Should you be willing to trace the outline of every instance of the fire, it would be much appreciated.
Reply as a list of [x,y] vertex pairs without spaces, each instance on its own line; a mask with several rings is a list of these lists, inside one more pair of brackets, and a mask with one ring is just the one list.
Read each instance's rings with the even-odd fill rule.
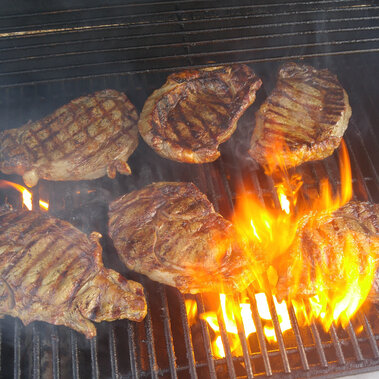
[[[234,303],[224,294],[219,294],[220,300],[220,306],[219,311],[222,315],[229,340],[231,352],[236,356],[242,355],[242,350],[239,341],[237,324],[235,318],[236,312],[240,312],[245,335],[247,339],[251,334],[256,332],[256,328],[253,319],[250,303],[244,300],[239,305],[239,310],[235,308]],[[257,302],[258,313],[261,318],[266,324],[263,329],[265,336],[269,342],[277,342],[276,335],[272,323],[271,314],[265,293],[259,293],[254,296]],[[225,357],[225,353],[220,332],[217,313],[212,311],[200,314],[199,317],[207,322],[209,326],[213,331],[215,336],[212,342],[212,350],[215,357],[220,358]],[[286,302],[278,303],[274,295],[274,302],[280,325],[281,332],[291,329],[291,325]]]
[[[0,180],[0,188],[8,188],[10,187],[15,189],[22,194],[23,204],[28,210],[33,210],[32,194],[30,191],[21,185],[8,181],[4,180]],[[45,201],[41,200],[39,200],[39,204],[40,208],[46,211],[49,209],[49,203]]]
[[[364,254],[364,263],[359,257],[363,254],[353,235],[347,235],[343,241],[324,241],[324,245],[320,244],[319,251],[321,262],[317,267],[311,267],[306,259],[302,258],[301,243],[299,243],[295,262],[288,262],[288,248],[294,249],[294,242],[304,219],[312,226],[320,216],[327,217],[350,200],[352,196],[352,179],[350,161],[345,143],[342,141],[339,155],[340,175],[341,183],[338,191],[334,191],[329,181],[325,179],[320,180],[318,196],[309,203],[298,204],[297,199],[304,189],[302,177],[298,174],[290,175],[279,156],[271,158],[265,174],[272,174],[274,180],[280,208],[267,207],[251,193],[245,190],[238,193],[233,222],[241,240],[245,241],[249,247],[246,253],[251,257],[252,267],[259,283],[257,283],[262,292],[275,292],[277,278],[274,273],[280,269],[279,264],[287,259],[288,264],[293,265],[294,280],[291,284],[289,300],[294,302],[295,308],[300,313],[299,301],[296,297],[299,284],[317,289],[316,295],[308,298],[305,312],[310,312],[312,317],[319,319],[327,331],[333,322],[341,322],[344,326],[365,300],[369,292],[377,266],[373,251]],[[343,258],[340,268],[327,262],[331,242],[334,249],[343,249],[337,255]],[[269,317],[261,307],[261,317]],[[255,251],[263,251],[259,256]],[[281,145],[279,151],[285,151]],[[274,172],[274,167],[280,168]],[[274,306],[279,307],[277,301]],[[255,246],[259,247],[254,251]]]

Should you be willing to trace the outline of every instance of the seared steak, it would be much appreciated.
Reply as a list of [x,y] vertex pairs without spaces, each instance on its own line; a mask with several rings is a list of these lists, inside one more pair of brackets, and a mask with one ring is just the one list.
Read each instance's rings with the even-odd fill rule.
[[250,155],[271,173],[279,164],[285,165],[287,168],[297,166],[307,161],[319,160],[331,155],[338,146],[347,127],[351,112],[347,94],[340,84],[336,76],[331,73],[326,69],[318,70],[310,66],[291,63],[286,63],[279,71],[277,85],[256,114],[256,124],[251,138]]
[[31,187],[35,185],[40,178],[54,181],[95,179],[107,174],[112,178],[116,176],[116,170],[124,174],[130,174],[131,170],[126,162],[138,145],[138,131],[137,127],[138,115],[136,110],[125,95],[114,90],[103,90],[92,94],[78,98],[63,106],[39,121],[26,124],[21,127],[0,132],[0,169],[3,173],[10,174],[15,173],[23,176],[25,184]]
[[109,321],[126,318],[136,321],[142,320],[146,313],[146,304],[142,287],[139,283],[125,279],[118,273],[103,266],[101,257],[102,249],[98,241],[101,235],[95,232],[88,237],[67,222],[32,211],[11,211],[3,209],[0,212],[0,316],[7,315],[20,318],[24,324],[37,320],[70,327],[90,338],[96,336],[96,329],[92,322]]
[[261,81],[247,65],[235,64],[236,65],[213,67],[182,71],[169,76],[165,84],[148,98],[144,105],[138,125],[140,133],[144,139],[157,153],[166,158],[181,162],[194,163],[201,163],[214,161],[220,156],[218,149],[219,144],[229,139],[236,129],[237,121],[243,113],[255,100],[255,94],[261,85]]
[[248,286],[253,279],[243,251],[236,241],[232,224],[215,211],[208,199],[191,183],[175,183],[163,182],[149,185],[142,189],[125,195],[110,204],[109,219],[109,232],[120,257],[127,267],[138,272],[146,275],[151,279],[177,288],[181,291],[190,293],[205,292],[229,292],[235,290],[241,290]]
[[[299,225],[297,235],[289,250],[287,258],[288,262],[281,265],[288,268],[286,272],[281,272],[279,276],[278,291],[281,298],[288,295],[292,298],[314,296],[321,285],[325,289],[332,289],[336,283],[342,283],[347,274],[353,278],[355,274],[342,271],[343,265],[347,253],[344,248],[348,242],[351,251],[358,252],[358,266],[360,275],[364,273],[368,265],[369,255],[373,256],[375,265],[379,264],[379,204],[373,204],[366,202],[357,202],[351,201],[331,214],[315,213],[303,217]],[[369,296],[372,301],[379,302],[379,272],[376,272],[376,281]],[[324,283],[317,283],[313,280],[318,269],[328,276]],[[310,267],[310,271],[304,268]]]

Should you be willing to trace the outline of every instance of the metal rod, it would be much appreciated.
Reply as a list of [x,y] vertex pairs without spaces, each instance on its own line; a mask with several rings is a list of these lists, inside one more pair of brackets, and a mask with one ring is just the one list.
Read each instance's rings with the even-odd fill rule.
[[59,346],[59,339],[58,330],[57,326],[53,325],[51,331],[52,329],[51,336],[52,357],[53,378],[55,379],[59,379],[60,377],[60,367]]
[[78,379],[79,377],[79,372],[78,353],[77,338],[76,334],[77,333],[70,329],[71,352],[72,368],[72,373],[73,379]]
[[375,359],[379,358],[379,350],[378,348],[376,339],[374,334],[365,314],[361,311],[359,311],[358,314],[359,319],[361,322],[368,337],[371,348]]
[[177,378],[176,365],[176,359],[173,342],[173,337],[171,328],[170,317],[168,306],[167,297],[164,286],[160,284],[159,287],[161,297],[164,329],[165,338],[166,342],[166,346],[169,362],[170,369],[170,373],[172,378]]
[[129,349],[129,360],[131,368],[131,372],[132,378],[136,379],[140,378],[140,374],[138,368],[138,363],[136,344],[134,325],[131,321],[127,320],[128,341]]
[[[147,339],[147,344],[150,372],[151,378],[156,379],[158,378],[158,374],[159,368],[157,362],[155,345],[153,329],[152,323],[151,312],[149,297],[149,293],[145,290],[145,294],[147,306],[147,314],[144,320],[145,331]],[[145,286],[146,289],[146,283]]]
[[[211,348],[211,343],[209,334],[209,330],[206,321],[200,318],[200,324],[204,343],[204,347],[209,371],[209,375],[211,379],[217,379],[214,360]],[[197,294],[196,297],[196,301],[198,309],[198,313],[199,315],[205,313],[205,308],[204,306],[202,294]]]
[[334,323],[333,323],[330,328],[330,332],[334,347],[335,347],[337,357],[339,365],[345,365],[346,363],[345,357],[344,357],[340,341],[338,336],[336,330]]
[[236,379],[236,375],[232,356],[228,337],[223,317],[222,312],[217,312],[217,319],[220,330],[220,333],[224,350],[226,359],[228,372],[229,376],[230,379]]
[[97,335],[90,340],[91,360],[91,369],[92,373],[91,377],[94,379],[99,379],[100,375],[99,374],[99,370],[97,354]]
[[112,378],[114,379],[118,379],[120,376],[118,365],[118,358],[116,346],[116,341],[114,329],[114,325],[111,323],[109,323],[109,344],[110,360],[111,364]]
[[299,327],[294,309],[292,305],[293,304],[287,304],[288,309],[292,328],[296,339],[299,353],[302,364],[302,366],[305,371],[309,371],[310,368],[309,365],[305,350],[304,343],[303,343]]
[[233,298],[233,312],[237,326],[238,334],[242,349],[245,366],[246,374],[249,379],[253,378],[253,371],[251,362],[250,357],[250,353],[249,348],[247,342],[247,337],[246,337],[242,318],[241,314],[241,310],[239,305],[241,301],[239,296],[235,295]]
[[35,323],[34,323],[32,327],[32,335],[33,347],[32,351],[33,357],[33,367],[32,365],[33,378],[40,378],[41,376],[41,370],[40,349],[41,345],[40,341],[40,337],[38,329]]
[[329,367],[328,366],[328,363],[326,357],[325,352],[323,348],[322,342],[316,325],[313,320],[310,326],[313,337],[315,342],[316,350],[318,354],[320,361],[321,366],[325,368]]
[[266,376],[272,376],[272,370],[268,354],[265,337],[264,334],[261,319],[258,312],[257,304],[254,291],[250,287],[247,291],[251,306],[254,323],[255,324],[258,341],[262,356],[265,368]]
[[184,300],[184,296],[177,290],[177,295],[179,303],[182,323],[183,327],[184,339],[186,347],[187,356],[190,374],[192,378],[196,379],[198,376],[196,370],[196,365],[192,340],[188,319]]
[[13,369],[13,376],[15,379],[21,377],[20,359],[21,361],[20,352],[21,348],[20,343],[20,339],[21,323],[19,319],[15,319],[14,322],[14,328],[13,349],[14,347],[13,356],[13,360],[14,364]]
[[360,362],[364,360],[361,349],[360,349],[358,341],[353,327],[351,322],[350,320],[347,326],[347,331],[349,335],[351,342],[355,355],[357,361]]

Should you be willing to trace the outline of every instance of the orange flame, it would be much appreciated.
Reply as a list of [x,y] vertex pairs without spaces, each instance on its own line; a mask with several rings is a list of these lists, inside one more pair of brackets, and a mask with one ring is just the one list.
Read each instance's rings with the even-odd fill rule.
[[[352,179],[350,161],[345,143],[342,141],[339,156],[341,186],[335,194],[329,181],[324,178],[320,181],[318,197],[309,205],[297,204],[298,195],[303,191],[301,175],[297,174],[290,176],[279,155],[271,158],[265,173],[273,173],[273,167],[280,168],[275,173],[275,179],[280,178],[275,185],[281,210],[268,208],[253,195],[247,191],[240,191],[237,200],[233,222],[240,237],[252,251],[245,252],[251,257],[252,268],[258,281],[258,285],[264,293],[269,290],[275,293],[277,277],[273,277],[273,267],[280,271],[278,265],[286,259],[294,274],[294,280],[291,284],[290,299],[294,301],[294,307],[299,313],[302,306],[296,296],[301,284],[305,288],[308,283],[318,290],[315,296],[309,296],[305,313],[310,312],[312,317],[319,318],[327,331],[333,322],[341,322],[344,326],[365,300],[371,287],[377,265],[373,251],[378,250],[378,246],[372,247],[371,251],[364,254],[353,235],[347,235],[344,240],[333,242],[333,248],[340,249],[339,256],[343,257],[340,268],[328,267],[327,257],[330,252],[330,242],[326,241],[324,245],[320,244],[321,266],[311,267],[306,259],[302,259],[301,242],[297,242],[298,251],[295,262],[288,262],[288,250],[293,250],[300,224],[305,216],[311,226],[321,215],[327,217],[349,201],[352,196]],[[259,246],[263,256],[257,256],[253,246]],[[282,145],[278,151],[284,151]],[[309,320],[305,315],[303,319]]]
[[[0,188],[8,188],[10,187],[15,189],[22,194],[23,202],[23,206],[25,206],[28,210],[32,210],[33,208],[32,197],[32,193],[27,189],[21,185],[8,181],[4,180],[0,180]],[[42,200],[39,200],[39,204],[40,208],[47,211],[49,208],[49,203]]]

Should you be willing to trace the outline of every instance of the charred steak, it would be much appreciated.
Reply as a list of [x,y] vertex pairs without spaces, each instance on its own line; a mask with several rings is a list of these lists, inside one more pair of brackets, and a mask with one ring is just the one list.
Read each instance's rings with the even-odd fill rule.
[[169,76],[166,83],[149,97],[144,105],[138,125],[142,137],[157,153],[166,158],[180,162],[195,163],[201,163],[214,161],[220,156],[218,149],[219,144],[229,139],[236,129],[237,121],[247,108],[254,102],[256,91],[261,87],[261,81],[248,66],[240,64],[182,71]]
[[252,135],[249,152],[251,156],[269,171],[273,171],[279,164],[289,167],[294,167],[308,161],[319,160],[331,155],[338,146],[347,127],[351,112],[347,94],[340,84],[336,76],[331,73],[326,69],[318,70],[308,65],[287,63],[279,71],[277,85],[256,114],[256,124]]
[[103,266],[101,257],[102,249],[98,242],[101,235],[95,232],[89,237],[67,222],[32,211],[11,211],[3,209],[0,212],[0,316],[7,315],[20,318],[26,324],[38,320],[58,325],[64,325],[84,334],[88,339],[96,336],[96,329],[92,321],[110,321],[127,318],[136,321],[142,320],[146,313],[146,304],[142,286],[136,282],[125,279],[118,273]]
[[54,181],[95,179],[107,174],[112,178],[116,176],[116,170],[124,174],[130,174],[131,170],[126,162],[138,145],[137,111],[124,94],[108,89],[75,99],[39,121],[28,123],[21,127],[0,132],[0,170],[6,174],[16,173],[23,176],[25,184],[31,187],[35,185],[40,178]]
[[146,275],[151,279],[177,288],[184,293],[210,292],[229,292],[235,290],[241,290],[248,286],[253,279],[249,269],[249,265],[241,248],[235,241],[232,224],[215,211],[212,205],[193,183],[153,183],[140,190],[125,195],[110,204],[109,219],[109,232],[119,256],[128,268]]
[[[288,267],[287,271],[279,275],[278,291],[281,298],[289,295],[291,298],[312,296],[317,293],[320,285],[325,289],[332,288],[337,282],[341,283],[349,273],[342,271],[345,255],[344,247],[348,234],[350,238],[349,243],[351,249],[358,252],[359,273],[364,273],[368,264],[369,254],[373,256],[377,267],[379,260],[379,205],[366,202],[357,202],[351,201],[331,214],[325,214],[321,213],[304,216],[300,223],[297,235],[289,250],[288,260],[290,264],[283,263],[282,267]],[[379,302],[379,269],[375,275],[374,284],[368,298],[375,302]],[[317,269],[321,269],[324,273],[328,273],[326,282],[318,283],[312,280]],[[311,268],[310,272],[305,269],[298,271],[301,266]]]

